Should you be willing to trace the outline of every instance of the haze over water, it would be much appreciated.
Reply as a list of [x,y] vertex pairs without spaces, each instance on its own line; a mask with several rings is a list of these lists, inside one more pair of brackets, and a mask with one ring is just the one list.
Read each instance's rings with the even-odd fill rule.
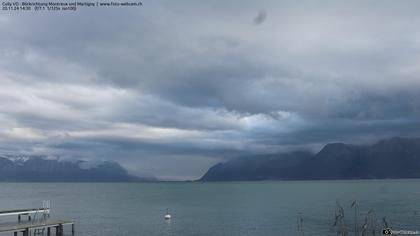
[[[395,229],[420,230],[420,205],[418,201],[420,180],[356,180],[352,181],[282,181],[207,183],[17,183],[0,183],[0,209],[12,209],[41,206],[42,200],[50,200],[52,209],[51,218],[72,219],[76,221],[76,236],[153,235],[174,235],[185,236],[208,235],[212,236],[233,235],[296,235],[297,217],[300,212],[304,220],[303,227],[306,235],[332,235],[331,226],[334,221],[334,212],[337,199],[344,208],[348,226],[352,231],[354,211],[349,207],[354,200],[358,200],[360,211],[359,222],[364,221],[367,211],[373,207],[377,216],[378,229],[382,227],[382,217],[386,216],[387,222]],[[167,207],[174,218],[168,222],[163,219]],[[12,217],[10,221],[17,220]]]

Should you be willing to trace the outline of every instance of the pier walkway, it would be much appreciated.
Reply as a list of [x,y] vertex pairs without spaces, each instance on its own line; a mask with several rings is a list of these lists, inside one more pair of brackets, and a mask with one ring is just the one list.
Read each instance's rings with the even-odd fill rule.
[[[64,226],[71,226],[71,235],[75,235],[75,225],[74,221],[53,219],[50,219],[50,206],[49,201],[44,201],[42,208],[17,209],[13,210],[0,210],[0,217],[9,216],[18,216],[18,222],[0,222],[0,233],[13,233],[14,236],[23,235],[21,236],[38,235],[43,235],[52,236],[52,233],[57,236],[64,236]],[[22,220],[20,216],[27,216],[27,220]]]
[[36,213],[43,214],[48,214],[50,213],[50,209],[48,208],[40,208],[36,209],[24,209],[8,210],[4,210],[0,211],[0,217],[3,216],[8,216],[17,215],[19,220],[21,220],[21,216],[24,215],[28,216],[28,219],[31,220],[31,214],[38,214]]
[[30,236],[33,231],[35,235],[37,234],[51,236],[52,232],[51,228],[54,228],[54,232],[56,236],[64,236],[64,225],[71,225],[72,236],[75,232],[74,221],[52,220],[49,219],[44,221],[30,222],[16,224],[4,225],[0,225],[0,233],[7,232],[13,232],[15,236],[17,236],[20,232],[24,236]]

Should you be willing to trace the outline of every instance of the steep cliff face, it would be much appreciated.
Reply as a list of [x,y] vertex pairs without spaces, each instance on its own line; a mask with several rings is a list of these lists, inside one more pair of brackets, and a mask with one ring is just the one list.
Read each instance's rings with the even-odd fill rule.
[[207,173],[200,179],[203,181],[240,181],[278,179],[293,178],[300,170],[296,167],[303,165],[311,156],[311,154],[307,152],[295,152],[287,154],[280,154],[264,155],[243,157],[239,157],[224,163],[219,163],[209,169]]
[[279,179],[354,179],[377,178],[420,178],[420,138],[394,138],[383,140],[373,145],[360,146],[337,143],[328,144],[320,151],[314,155],[298,153],[284,154],[275,154],[269,155],[270,158],[263,156],[258,156],[234,159],[225,163],[220,163],[210,168],[208,172],[200,179],[203,181],[227,181]]

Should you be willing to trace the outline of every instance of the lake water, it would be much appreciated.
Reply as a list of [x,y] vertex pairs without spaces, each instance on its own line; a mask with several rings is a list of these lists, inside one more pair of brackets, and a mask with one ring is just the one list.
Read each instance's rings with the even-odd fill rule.
[[[345,210],[345,222],[352,233],[354,221],[354,211],[350,206],[355,199],[359,202],[358,222],[362,222],[370,208],[374,209],[378,228],[382,228],[382,217],[386,216],[386,221],[395,229],[420,230],[420,180],[359,180],[355,181],[278,181],[256,182],[198,183],[0,183],[0,209],[28,208],[41,206],[43,200],[51,200],[51,218],[70,219],[76,220],[76,236],[159,235],[193,236],[202,235],[210,236],[233,235],[260,235],[264,236],[297,235],[297,215],[302,214],[304,235],[333,235],[332,227],[337,199]],[[173,219],[167,222],[163,219],[166,208],[170,209]],[[14,218],[0,218],[3,223]]]

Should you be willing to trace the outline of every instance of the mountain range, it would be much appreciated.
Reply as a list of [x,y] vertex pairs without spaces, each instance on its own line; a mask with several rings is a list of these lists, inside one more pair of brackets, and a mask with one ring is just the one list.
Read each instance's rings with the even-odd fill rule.
[[374,179],[397,178],[420,178],[420,138],[396,138],[382,140],[372,145],[353,145],[341,143],[332,143],[325,145],[316,155],[309,152],[301,151],[284,154],[280,153],[275,154],[240,157],[234,158],[226,162],[216,164],[209,169],[199,181],[245,181],[278,179],[291,180],[310,180],[333,179]]
[[130,175],[121,165],[116,162],[110,161],[105,161],[97,163],[92,163],[80,160],[76,161],[65,161],[57,159],[51,159],[41,156],[21,156],[5,155],[0,157],[0,181],[7,182],[121,182],[144,181],[153,180]]

